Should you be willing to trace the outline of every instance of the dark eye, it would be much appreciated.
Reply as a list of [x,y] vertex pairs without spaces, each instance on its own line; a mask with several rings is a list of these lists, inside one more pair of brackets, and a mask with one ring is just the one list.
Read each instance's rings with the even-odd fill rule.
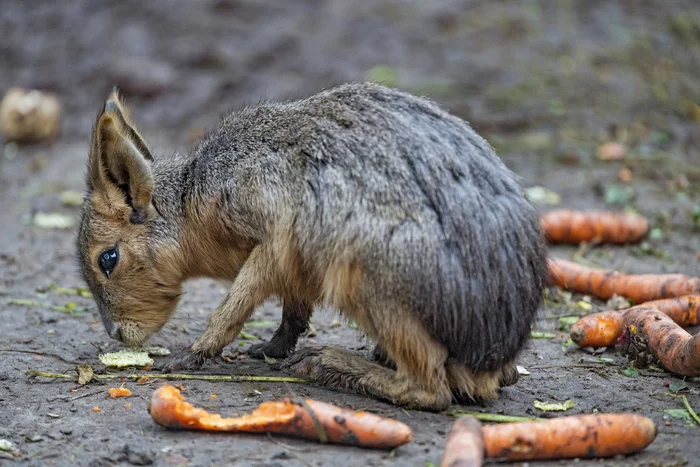
[[115,247],[104,250],[100,255],[98,259],[99,265],[104,274],[109,277],[115,268],[118,262],[119,257],[118,253],[118,249]]

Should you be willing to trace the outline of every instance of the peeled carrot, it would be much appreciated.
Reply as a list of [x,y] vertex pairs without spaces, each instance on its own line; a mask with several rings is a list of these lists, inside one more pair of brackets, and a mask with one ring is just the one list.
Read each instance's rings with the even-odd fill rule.
[[[629,332],[626,337],[634,343],[635,352],[639,352],[639,344],[646,346],[650,353],[659,360],[663,367],[676,374],[687,376],[700,376],[700,334],[692,336],[675,323],[672,319],[654,308],[647,306],[638,306],[624,313],[623,324]],[[623,353],[630,355],[631,342],[623,342],[622,349]]]
[[133,394],[132,393],[129,389],[121,387],[119,388],[109,388],[108,390],[111,398],[129,397]]
[[365,447],[389,449],[408,443],[412,438],[412,431],[408,426],[398,421],[384,418],[365,412],[357,412],[308,399],[298,402],[287,399],[276,402],[264,402],[251,413],[235,418],[223,418],[217,414],[211,414],[186,402],[176,387],[165,385],[153,392],[148,409],[155,422],[168,428],[215,431],[261,433],[265,432],[287,434],[327,442]]
[[540,221],[546,236],[551,243],[559,243],[576,244],[586,241],[600,241],[606,243],[616,243],[620,244],[634,242],[644,237],[648,229],[648,221],[641,215],[622,212],[600,211],[576,211],[559,209],[548,212],[540,216]]
[[692,294],[700,294],[700,278],[687,276],[680,274],[624,274],[613,270],[593,269],[570,261],[550,258],[548,262],[550,284],[582,293],[593,295],[601,299],[608,299],[616,294],[630,299],[637,303],[642,303],[663,298],[669,298]]
[[[622,310],[609,310],[591,314],[584,316],[572,325],[570,335],[572,340],[581,347],[591,347],[595,348],[613,346],[624,331],[623,318],[628,309]],[[649,301],[642,304],[657,309],[669,317],[678,325],[683,327],[693,325],[700,324],[698,313],[700,306],[700,295],[696,294],[674,298]]]
[[486,457],[514,460],[561,459],[565,458],[608,457],[629,454],[642,450],[654,440],[656,435],[656,428],[652,420],[646,417],[634,414],[598,414],[563,417],[550,420],[483,426],[483,433],[485,445]]
[[484,437],[480,422],[475,418],[471,416],[462,416],[454,424],[448,436],[444,453],[440,467],[481,467],[483,463],[484,453]]

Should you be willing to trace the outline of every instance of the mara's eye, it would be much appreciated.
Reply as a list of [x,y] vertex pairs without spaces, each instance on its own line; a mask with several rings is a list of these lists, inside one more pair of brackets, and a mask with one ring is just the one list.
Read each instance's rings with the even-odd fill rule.
[[103,251],[100,255],[98,260],[100,268],[105,275],[109,277],[115,268],[118,262],[118,250],[115,246],[114,248],[109,248]]

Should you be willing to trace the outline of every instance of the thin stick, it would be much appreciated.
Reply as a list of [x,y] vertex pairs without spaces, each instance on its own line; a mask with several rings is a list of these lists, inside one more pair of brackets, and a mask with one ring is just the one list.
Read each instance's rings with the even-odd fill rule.
[[[100,380],[119,379],[128,379],[137,380],[144,377],[151,379],[176,380],[194,380],[217,381],[242,382],[279,382],[306,383],[310,381],[299,378],[289,377],[261,376],[229,375],[216,375],[168,374],[155,373],[157,374],[112,374],[94,375],[93,377]],[[24,374],[30,377],[39,377],[63,379],[77,380],[77,377],[69,374],[43,372],[32,370],[27,370]]]
[[700,425],[700,418],[690,405],[686,397],[687,396],[682,396],[682,399],[687,410],[695,421]]
[[75,364],[80,364],[78,363],[65,358],[57,354],[38,351],[26,350],[16,349],[0,348],[0,352],[23,353],[27,354],[31,354],[56,358],[66,363]]
[[513,416],[489,413],[474,412],[468,411],[454,410],[451,415],[455,416],[470,415],[480,421],[486,422],[507,423],[521,422],[538,421],[543,421],[549,419],[534,417]]

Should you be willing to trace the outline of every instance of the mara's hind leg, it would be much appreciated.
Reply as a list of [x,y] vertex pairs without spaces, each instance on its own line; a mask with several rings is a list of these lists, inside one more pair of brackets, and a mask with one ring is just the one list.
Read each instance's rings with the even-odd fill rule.
[[446,366],[447,378],[454,397],[458,401],[467,403],[497,398],[499,388],[505,386],[511,385],[517,382],[519,377],[515,363],[506,364],[501,369],[489,372],[474,373],[464,365],[452,359],[448,359]]
[[262,359],[265,356],[276,358],[286,358],[293,352],[296,346],[299,336],[307,330],[313,307],[302,301],[284,299],[283,308],[282,320],[279,327],[269,342],[258,344],[250,347],[247,354],[254,358]]
[[[445,368],[447,350],[432,337],[412,313],[398,311],[393,316],[402,319],[382,320],[374,313],[375,322],[370,325],[365,315],[356,320],[363,330],[375,338],[380,346],[396,364],[396,370],[384,367],[352,352],[332,347],[299,349],[284,365],[299,376],[312,379],[325,386],[349,389],[365,395],[388,401],[397,405],[418,409],[438,411],[448,408],[452,399]],[[381,321],[386,321],[386,327],[374,327]],[[392,311],[384,309],[383,314]]]

